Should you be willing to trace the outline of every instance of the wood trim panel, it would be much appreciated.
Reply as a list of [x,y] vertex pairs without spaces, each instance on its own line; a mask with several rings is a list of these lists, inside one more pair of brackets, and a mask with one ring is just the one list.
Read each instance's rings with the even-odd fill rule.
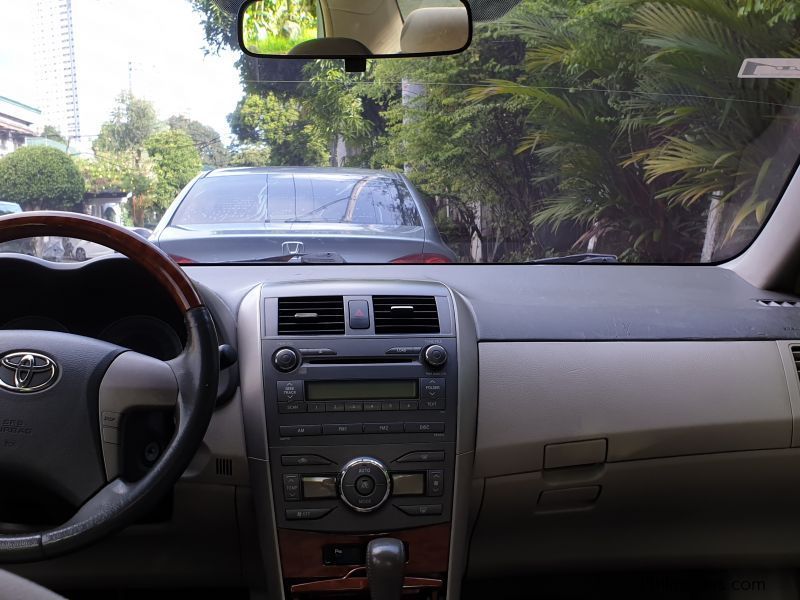
[[[367,577],[348,577],[350,578],[322,580],[291,585],[290,590],[292,594],[315,593],[346,592],[359,592],[369,590],[369,583]],[[403,584],[404,590],[421,589],[442,589],[443,583],[440,579],[435,579],[412,577],[405,577]]]
[[33,211],[0,217],[0,243],[30,237],[53,236],[78,238],[103,245],[126,256],[146,270],[167,291],[182,312],[202,306],[202,302],[190,280],[180,267],[164,252],[136,234],[108,221],[82,214],[47,211]]
[[283,578],[326,578],[342,577],[353,569],[353,565],[337,566],[325,566],[322,561],[323,547],[330,544],[366,544],[372,539],[380,537],[392,537],[407,543],[409,548],[409,559],[405,570],[407,575],[423,575],[447,572],[449,555],[450,524],[442,524],[380,534],[356,535],[317,533],[282,529],[278,529],[278,537]]

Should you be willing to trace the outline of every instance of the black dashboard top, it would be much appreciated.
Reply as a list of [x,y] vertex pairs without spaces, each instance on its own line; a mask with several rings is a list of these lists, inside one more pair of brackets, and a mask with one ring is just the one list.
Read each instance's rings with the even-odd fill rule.
[[761,290],[752,286],[728,269],[712,266],[559,265],[401,265],[271,266],[187,266],[190,277],[216,291],[235,312],[245,294],[258,284],[312,281],[324,281],[328,290],[330,282],[360,279],[433,281],[442,282],[464,297],[474,312],[479,341],[523,341],[731,340],[797,339],[800,335],[800,307],[764,306],[758,300],[799,300],[795,297]]

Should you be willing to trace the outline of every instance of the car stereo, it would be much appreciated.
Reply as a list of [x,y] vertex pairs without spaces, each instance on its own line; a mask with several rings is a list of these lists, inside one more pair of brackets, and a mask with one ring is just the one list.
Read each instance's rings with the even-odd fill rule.
[[[375,335],[372,317],[377,310],[371,297],[359,298],[371,330],[337,337],[320,337],[276,335],[262,338],[265,408],[276,522],[278,528],[335,533],[390,531],[450,522],[453,493],[458,396],[456,339],[451,330],[452,317],[441,318],[438,335],[389,336]],[[437,310],[451,311],[445,296]],[[346,296],[341,302],[348,303],[354,299]]]

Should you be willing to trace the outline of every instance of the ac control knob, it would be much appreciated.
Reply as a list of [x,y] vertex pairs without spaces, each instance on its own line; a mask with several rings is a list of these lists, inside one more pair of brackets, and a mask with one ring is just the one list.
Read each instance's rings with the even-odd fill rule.
[[276,369],[282,372],[289,372],[297,368],[300,362],[300,356],[298,352],[291,348],[280,348],[274,354],[272,360]]
[[338,487],[341,500],[351,509],[357,512],[366,513],[376,510],[382,506],[391,494],[391,479],[387,467],[377,459],[369,457],[358,457],[348,462],[342,469],[338,478]]
[[444,365],[447,361],[447,351],[442,345],[434,344],[425,348],[423,355],[424,361],[431,367],[438,368]]

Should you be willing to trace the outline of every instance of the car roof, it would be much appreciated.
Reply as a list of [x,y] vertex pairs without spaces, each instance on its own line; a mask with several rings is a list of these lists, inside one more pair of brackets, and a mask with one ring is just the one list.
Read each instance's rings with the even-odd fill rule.
[[224,168],[212,170],[205,174],[205,177],[212,177],[246,175],[292,174],[303,175],[342,175],[361,176],[378,175],[396,179],[400,178],[399,174],[391,171],[353,168],[315,167],[240,167],[236,168]]

